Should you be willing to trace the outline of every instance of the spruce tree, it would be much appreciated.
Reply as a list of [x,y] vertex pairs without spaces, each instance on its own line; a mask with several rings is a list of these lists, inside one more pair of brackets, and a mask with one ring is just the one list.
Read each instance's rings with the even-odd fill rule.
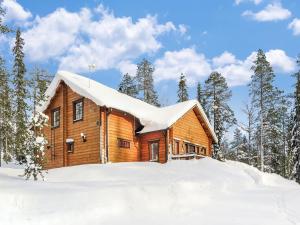
[[45,92],[49,83],[49,77],[50,77],[46,71],[36,68],[31,74],[30,87],[32,91],[30,97],[32,104],[31,111],[32,117],[29,124],[30,129],[28,132],[27,139],[25,143],[26,149],[26,158],[24,175],[28,180],[32,175],[35,181],[40,176],[44,178],[43,172],[44,158],[44,148],[47,142],[43,134],[43,128],[47,125],[48,117],[36,109],[41,106],[47,99]]
[[28,105],[26,100],[28,96],[27,89],[27,82],[25,79],[26,70],[24,62],[24,52],[23,54],[24,41],[21,35],[21,31],[18,29],[16,32],[15,46],[13,48],[14,61],[13,68],[13,75],[14,93],[15,97],[14,102],[14,108],[15,130],[16,128],[15,135],[15,155],[20,164],[24,163],[26,159],[25,158],[25,152],[26,150],[25,143],[28,137],[27,122],[27,115]]
[[223,140],[225,132],[228,130],[229,126],[235,123],[234,113],[228,104],[229,101],[232,95],[231,91],[229,89],[225,79],[220,73],[216,72],[212,72],[208,78],[205,82],[205,93],[207,104],[207,112],[209,117],[212,124],[218,140],[218,143],[214,145],[213,157],[222,160],[223,156],[220,149],[220,145]]
[[294,111],[294,107],[289,113],[287,120],[286,133],[287,131],[286,138],[286,146],[285,165],[285,177],[290,178],[292,178],[292,174],[294,167],[294,163],[293,144],[293,135],[294,119],[295,115]]
[[180,79],[178,85],[178,90],[177,92],[178,98],[177,102],[183,102],[188,100],[189,99],[188,94],[186,80],[185,76],[182,74],[181,73]]
[[257,53],[256,59],[251,69],[255,72],[251,77],[250,90],[250,94],[252,98],[252,102],[254,106],[258,109],[257,114],[256,120],[258,125],[259,141],[260,161],[260,168],[263,172],[264,168],[264,154],[265,132],[265,126],[268,125],[267,117],[270,109],[272,107],[274,90],[273,83],[275,75],[274,76],[273,70],[270,64],[267,60],[263,50],[259,49]]
[[281,149],[281,159],[280,166],[281,164],[280,173],[283,177],[289,178],[289,169],[288,169],[290,162],[290,155],[289,140],[291,136],[290,135],[290,112],[291,110],[289,106],[293,104],[289,101],[289,96],[283,95],[281,100],[280,115],[281,125],[280,129],[281,137],[281,146],[279,146]]
[[12,95],[11,93],[12,91],[9,85],[9,83],[8,72],[6,71],[5,64],[4,60],[0,57],[0,132],[0,167],[1,165],[1,161],[2,157],[5,162],[9,162],[12,158],[13,148],[13,137],[12,139],[13,129],[12,113],[11,102]]
[[142,91],[143,99],[144,101],[148,103],[156,106],[160,106],[159,102],[158,101],[158,96],[154,88],[153,73],[155,69],[153,65],[148,61],[148,60],[144,59],[137,66],[137,71],[136,76],[138,84],[138,91]]
[[135,85],[135,81],[134,77],[131,77],[127,72],[123,77],[121,83],[119,85],[119,89],[118,87],[119,92],[123,93],[132,97],[137,97],[138,92],[137,87],[136,83]]
[[264,155],[265,155],[264,159],[265,171],[275,173],[282,175],[283,169],[284,145],[284,135],[282,125],[282,119],[285,108],[283,104],[283,92],[279,91],[275,86],[271,100],[270,98],[271,103],[267,112],[267,115],[264,124],[264,144],[263,142],[264,150]]
[[237,156],[239,153],[238,154],[240,146],[242,143],[243,139],[242,132],[241,133],[240,129],[236,128],[234,131],[233,135],[233,139],[231,143],[231,149],[235,151],[236,153]]
[[[294,76],[296,79],[296,89],[294,93],[294,105],[293,114],[294,112],[293,121],[293,126],[291,134],[292,135],[291,146],[293,162],[293,168],[291,174],[291,178],[295,180],[296,182],[300,183],[300,69]],[[297,62],[300,67],[300,58],[299,56]]]
[[202,107],[204,111],[207,115],[208,116],[206,104],[206,97],[204,91],[205,90],[202,90],[201,84],[202,83],[198,82],[197,87],[197,99],[198,101]]

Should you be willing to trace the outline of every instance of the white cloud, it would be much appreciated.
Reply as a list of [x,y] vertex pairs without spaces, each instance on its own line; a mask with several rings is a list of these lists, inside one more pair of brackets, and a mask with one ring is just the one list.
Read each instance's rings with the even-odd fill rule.
[[160,24],[155,16],[147,16],[134,21],[129,17],[118,17],[101,5],[93,11],[87,8],[83,8],[80,12],[69,12],[61,8],[46,16],[41,18],[37,17],[30,28],[23,35],[26,43],[25,50],[31,61],[42,61],[50,59],[56,59],[59,63],[59,68],[77,72],[81,72],[88,71],[88,65],[95,64],[97,70],[117,68],[126,68],[124,62],[132,60],[144,54],[153,54],[163,46],[157,38],[166,33],[173,31],[184,33],[186,29],[184,25],[177,27],[171,22]]
[[23,37],[25,41],[25,45],[24,49],[28,57],[33,61],[42,61],[57,58],[68,51],[74,44],[82,41],[78,37],[79,32],[84,23],[88,22],[91,15],[89,9],[83,9],[78,13],[71,13],[62,8],[60,8],[52,13],[42,18],[36,17],[33,23],[32,27],[23,33]]
[[285,73],[290,73],[295,71],[296,69],[296,64],[295,59],[290,57],[286,55],[285,51],[278,49],[274,49],[276,50],[271,50],[267,52],[266,53],[267,60],[268,60],[273,67],[275,71]]
[[7,21],[24,21],[28,20],[32,16],[31,12],[26,10],[15,0],[4,0],[1,2],[1,6],[6,10],[6,14],[4,20]]
[[188,29],[186,25],[182,24],[181,24],[177,27],[179,28],[179,32],[183,35],[186,33]]
[[300,19],[296,18],[288,25],[288,28],[293,30],[293,34],[296,35],[300,35]]
[[121,73],[124,74],[128,73],[129,75],[134,76],[135,76],[137,68],[137,65],[129,61],[121,61],[118,65],[118,67]]
[[[154,74],[156,81],[167,80],[177,80],[182,72],[187,76],[188,83],[192,85],[197,81],[207,78],[212,71],[220,72],[226,79],[229,86],[239,86],[248,84],[253,73],[251,68],[256,57],[257,52],[252,52],[246,59],[242,60],[237,59],[232,53],[226,51],[219,56],[214,57],[212,60],[207,59],[204,54],[198,53],[192,48],[188,48],[178,51],[166,52],[162,58],[156,60],[155,63],[156,70]],[[296,70],[295,60],[287,55],[283,50],[277,49],[273,49],[266,52],[267,59],[274,69],[275,73],[290,73]]]
[[167,80],[177,80],[182,73],[186,75],[188,83],[192,85],[196,81],[206,77],[212,72],[211,67],[204,55],[205,54],[200,54],[196,52],[194,48],[186,48],[179,51],[169,51],[165,52],[163,58],[157,59],[154,63],[155,68],[154,77],[156,81]]
[[253,12],[249,10],[246,11],[241,15],[246,16],[247,16],[254,20],[262,22],[273,21],[285,20],[285,19],[289,18],[292,14],[289,10],[282,7],[280,3],[276,2],[277,3],[272,3],[266,6],[266,8],[256,13]]
[[235,4],[238,5],[244,2],[250,2],[255,4],[256,5],[260,4],[263,0],[235,0]]
[[215,57],[212,59],[213,63],[213,64],[215,67],[222,66],[236,62],[236,59],[234,55],[233,54],[226,51],[219,56]]
[[[224,64],[220,66],[214,68],[214,70],[219,72],[220,73],[225,77],[227,81],[229,86],[235,86],[244,85],[248,83],[249,83],[252,74],[251,67],[256,56],[256,52],[252,52],[245,60],[237,60],[235,56],[234,57],[235,61],[233,61],[230,63]],[[229,54],[233,55],[230,53],[229,53]]]

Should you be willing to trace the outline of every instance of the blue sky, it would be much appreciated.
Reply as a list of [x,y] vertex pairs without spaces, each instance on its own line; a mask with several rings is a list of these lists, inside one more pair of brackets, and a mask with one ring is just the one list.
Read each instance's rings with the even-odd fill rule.
[[[45,0],[41,1],[37,0],[26,1],[4,0],[0,3],[7,11],[5,22],[12,26],[21,28],[26,44],[25,49],[27,65],[33,66],[38,65],[46,68],[54,74],[58,69],[63,69],[89,76],[109,86],[116,88],[121,78],[121,74],[127,72],[133,74],[135,70],[135,64],[145,56],[157,67],[154,75],[156,87],[160,95],[160,99],[163,104],[170,104],[176,102],[177,80],[182,72],[186,74],[189,84],[190,98],[194,98],[196,89],[195,84],[199,81],[203,83],[211,71],[219,71],[225,76],[233,92],[231,104],[235,111],[237,118],[241,121],[245,120],[241,110],[243,103],[248,101],[248,90],[247,86],[251,73],[250,67],[255,55],[255,51],[260,48],[264,50],[277,75],[276,84],[287,92],[291,92],[293,80],[289,76],[296,71],[295,57],[300,53],[300,1],[249,0],[173,1],[169,0],[161,1],[119,1],[115,0],[97,1]],[[10,61],[11,56],[7,54],[12,37],[0,37],[1,51]],[[87,69],[90,64],[96,64],[96,70],[91,72]]]

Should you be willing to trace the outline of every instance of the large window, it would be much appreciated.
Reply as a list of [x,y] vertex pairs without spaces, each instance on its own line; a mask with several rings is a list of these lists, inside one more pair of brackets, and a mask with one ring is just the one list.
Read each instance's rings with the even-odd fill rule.
[[151,141],[153,142],[149,142],[150,157],[150,161],[158,161],[159,147],[159,141]]
[[51,117],[52,125],[51,123],[52,128],[56,128],[60,126],[60,108],[55,108],[57,109],[52,110],[52,114]]
[[83,99],[80,99],[73,102],[73,118],[74,122],[77,121],[83,120],[83,107],[84,107],[83,103]]

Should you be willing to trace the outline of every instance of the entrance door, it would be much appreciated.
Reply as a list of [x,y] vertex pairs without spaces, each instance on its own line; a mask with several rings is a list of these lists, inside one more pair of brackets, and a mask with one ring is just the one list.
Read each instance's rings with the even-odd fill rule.
[[152,141],[154,142],[150,142],[149,145],[150,157],[150,161],[158,161],[159,147],[159,141]]

